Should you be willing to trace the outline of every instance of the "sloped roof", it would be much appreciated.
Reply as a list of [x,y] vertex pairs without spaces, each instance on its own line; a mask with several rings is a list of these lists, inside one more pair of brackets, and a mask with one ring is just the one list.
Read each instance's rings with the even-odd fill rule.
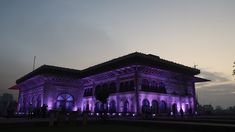
[[80,71],[81,70],[78,70],[66,68],[54,66],[44,65],[33,71],[27,74],[21,78],[16,81],[16,83],[19,83],[24,81],[36,75],[43,74],[51,74],[76,77],[81,78],[111,70],[131,65],[142,65],[154,67],[161,69],[172,71],[185,74],[192,75],[196,75],[200,73],[200,70],[186,66],[177,63],[162,59],[158,56],[157,56],[150,54],[145,54],[137,52],[135,52],[130,54],[110,60],[106,62],[99,64],[93,66]]
[[80,71],[78,70],[67,68],[60,67],[48,65],[43,65],[41,66],[35,70],[29,73],[17,80],[16,81],[17,84],[22,82],[34,76],[42,74],[47,74],[60,75],[72,77],[79,77],[80,73]]
[[126,66],[135,64],[138,65],[144,65],[158,68],[171,71],[178,72],[191,75],[195,75],[200,73],[200,70],[186,66],[173,62],[162,59],[158,56],[157,56],[150,54],[145,54],[137,52],[136,52],[120,57],[111,60],[94,66],[88,68],[81,71],[81,76],[83,76],[83,77],[95,74],[100,73],[104,71],[109,71],[113,69],[120,68]]

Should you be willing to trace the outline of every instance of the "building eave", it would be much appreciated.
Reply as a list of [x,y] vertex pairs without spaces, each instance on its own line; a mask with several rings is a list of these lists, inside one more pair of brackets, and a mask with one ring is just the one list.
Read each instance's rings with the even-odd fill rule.
[[194,82],[197,83],[201,82],[205,82],[212,81],[204,78],[198,77],[194,77]]

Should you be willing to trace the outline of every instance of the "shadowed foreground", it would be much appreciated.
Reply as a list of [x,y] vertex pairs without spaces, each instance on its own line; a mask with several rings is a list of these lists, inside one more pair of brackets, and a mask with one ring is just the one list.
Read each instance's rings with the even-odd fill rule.
[[[90,125],[82,126],[84,125],[71,126],[68,125],[64,126],[58,126],[54,127],[44,126],[26,126],[10,127],[4,128],[4,130],[8,130],[27,131],[35,132],[52,131],[58,131],[56,132],[65,131],[69,132],[76,131],[91,131],[95,132],[106,131],[118,132],[125,131],[129,131],[129,130],[137,132],[144,132],[142,131],[149,132],[157,132],[155,131],[162,132],[179,132],[183,130],[181,129],[176,129],[168,127],[158,127],[140,126],[127,125],[109,124],[92,124]],[[188,130],[186,131],[191,132],[196,132],[198,131]]]
[[55,122],[54,126],[50,126],[48,118],[35,119],[29,120],[26,118],[13,118],[11,119],[1,119],[0,126],[0,130],[5,130],[10,131],[8,130],[27,131],[41,131],[39,132],[46,131],[93,131],[97,132],[102,131],[110,131],[114,132],[127,131],[131,130],[132,131],[141,132],[145,131],[146,132],[158,131],[159,132],[169,132],[167,131],[174,132],[185,131],[189,132],[210,131],[214,131],[212,132],[219,131],[234,132],[235,124],[234,120],[232,119],[223,120],[218,118],[216,119],[205,119],[207,118],[202,119],[196,118],[198,119],[166,119],[146,120],[136,119],[136,120],[125,118],[104,120],[96,119],[94,118],[87,121],[86,125],[82,125],[85,123],[80,119],[73,122],[65,121],[67,122]]

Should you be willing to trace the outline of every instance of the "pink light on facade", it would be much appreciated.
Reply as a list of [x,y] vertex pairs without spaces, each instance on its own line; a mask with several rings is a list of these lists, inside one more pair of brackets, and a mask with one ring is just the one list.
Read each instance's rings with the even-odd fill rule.
[[77,111],[78,107],[77,109],[77,106],[74,106],[73,109],[73,111]]
[[185,104],[181,104],[181,107],[184,112],[186,111]]
[[48,110],[52,110],[53,106],[53,105],[52,101],[48,101],[47,104],[48,108],[47,106]]
[[[176,104],[178,113],[182,107],[184,112],[191,108],[194,110],[194,99],[192,95],[182,96],[172,93],[179,88],[169,81],[164,81],[164,79],[167,79],[172,76],[172,80],[178,81],[176,77],[181,76],[178,74],[159,69],[146,66],[138,65],[134,65],[132,66],[128,66],[117,69],[112,70],[108,72],[101,73],[86,77],[80,80],[72,81],[63,81],[63,79],[68,80],[66,77],[61,79],[60,77],[53,76],[45,78],[41,76],[37,78],[33,78],[23,83],[25,84],[24,89],[30,88],[35,86],[31,84],[42,84],[37,89],[39,92],[44,90],[44,88],[48,89],[53,88],[60,89],[60,90],[72,95],[72,99],[67,101],[72,102],[71,105],[68,105],[69,110],[77,111],[78,109],[84,111],[89,109],[91,112],[95,112],[96,108],[100,109],[100,104],[96,105],[97,101],[93,95],[86,96],[82,96],[85,88],[90,87],[94,89],[97,85],[105,83],[109,84],[113,82],[117,83],[117,90],[109,96],[107,105],[108,109],[114,109],[110,114],[114,115],[116,111],[118,116],[129,115],[128,111],[133,113],[138,112],[139,115],[143,106],[143,101],[149,103],[146,103],[148,107],[154,106],[158,109],[162,108],[168,112],[172,112],[172,105]],[[163,81],[167,88],[167,92],[150,91],[142,89],[142,85],[141,80],[148,79],[149,80],[149,84],[152,85],[150,82],[154,80],[154,81],[159,80],[158,84]],[[57,106],[56,97],[60,94],[52,90],[48,90],[48,94],[40,93],[41,97],[39,101],[37,100],[35,101],[47,104],[49,110]],[[138,80],[136,85],[139,90],[137,93],[135,90],[125,91],[121,91],[118,89],[119,85],[127,80],[135,80],[134,71],[139,73]],[[32,99],[30,98],[30,102],[28,99],[24,105],[24,101],[21,101],[19,106],[24,106],[25,104],[32,103]],[[26,94],[20,98],[25,97],[32,97],[34,91]],[[57,82],[59,79],[59,83],[64,83],[67,87],[57,86]],[[116,76],[115,74],[121,77],[119,80],[115,80]],[[52,83],[44,83],[45,79],[51,81]],[[71,88],[71,85],[75,85],[76,89]],[[129,114],[131,116],[135,116],[135,114]],[[151,74],[153,73],[162,73],[160,74]],[[190,82],[190,80],[186,80],[184,81]],[[36,83],[31,83],[30,81],[34,82]],[[93,114],[99,114],[98,112]],[[156,116],[155,114],[151,116]],[[144,69],[143,71],[140,69]],[[49,100],[42,100],[47,99]]]

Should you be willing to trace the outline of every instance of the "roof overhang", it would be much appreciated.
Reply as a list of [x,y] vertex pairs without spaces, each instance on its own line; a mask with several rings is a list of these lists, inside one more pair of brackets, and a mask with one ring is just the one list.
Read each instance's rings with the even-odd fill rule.
[[199,77],[194,77],[194,81],[195,83],[200,82],[207,82],[212,80],[210,80]]
[[9,88],[7,89],[12,90],[19,90],[19,89],[18,85],[15,85]]

